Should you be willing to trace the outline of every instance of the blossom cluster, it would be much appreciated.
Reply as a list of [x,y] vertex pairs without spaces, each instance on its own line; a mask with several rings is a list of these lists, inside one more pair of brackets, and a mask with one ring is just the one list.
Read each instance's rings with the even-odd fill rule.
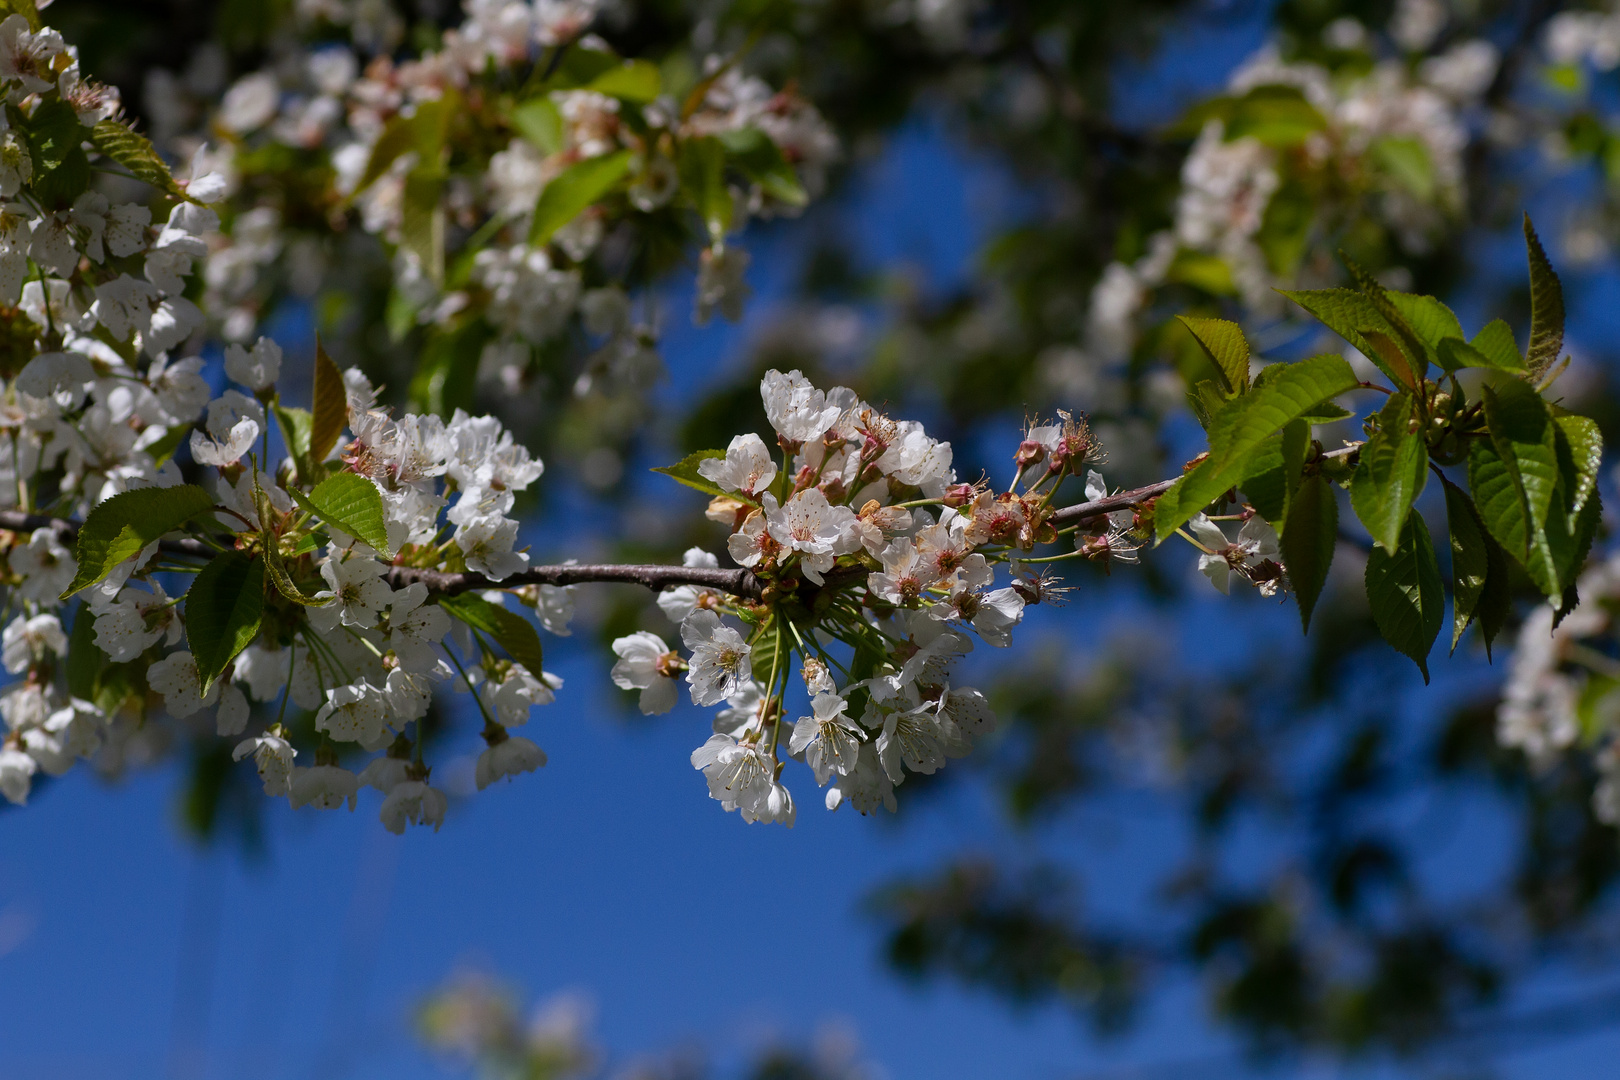
[[[231,214],[209,265],[207,302],[228,340],[249,341],[279,283],[310,295],[338,256],[329,230],[300,231],[291,221],[299,215],[320,221],[330,206],[352,207],[362,229],[383,241],[392,263],[394,303],[420,325],[450,329],[480,318],[490,329],[478,372],[514,388],[527,378],[535,350],[581,325],[598,344],[579,373],[579,390],[645,385],[659,370],[653,321],[632,319],[624,290],[590,261],[616,226],[685,205],[701,204],[707,236],[698,274],[697,314],[737,317],[746,294],[747,253],[726,240],[753,216],[793,212],[822,187],[824,170],[838,153],[838,142],[812,105],[712,55],[692,99],[680,102],[651,62],[623,63],[591,28],[598,5],[594,0],[466,0],[463,24],[444,32],[440,46],[413,59],[393,60],[394,31],[351,18],[347,45],[332,42],[328,17],[304,20],[308,46],[281,38],[266,65],[227,84],[222,61],[148,81],[167,144],[185,151],[208,129],[226,136],[210,160],[230,180]],[[725,212],[716,214],[711,193],[682,190],[689,145],[705,138],[733,147]],[[583,176],[587,189],[580,207],[537,232],[533,216],[548,187],[565,199]],[[287,195],[308,189],[316,194],[311,216],[294,214]]]
[[[1027,607],[1062,592],[1028,563],[1027,551],[1058,538],[1051,501],[1066,477],[1083,477],[1094,498],[1107,492],[1100,475],[1084,467],[1099,451],[1083,419],[1031,425],[1015,456],[1016,479],[1005,491],[957,480],[950,444],[930,438],[918,422],[892,420],[848,389],[817,390],[799,371],[766,373],[760,389],[781,464],[759,434],[744,434],[679,478],[713,495],[707,516],[729,527],[727,555],[764,584],[758,601],[689,586],[662,593],[658,605],[679,630],[686,657],[653,632],[643,631],[615,640],[615,683],[639,691],[641,711],[660,714],[674,707],[681,679],[698,706],[719,706],[710,738],[691,755],[714,798],[749,821],[794,823],[795,802],[780,777],[787,756],[806,764],[832,810],[848,802],[863,814],[896,806],[894,790],[909,773],[932,774],[996,727],[987,696],[956,677],[957,660],[974,650],[974,640],[1006,648]],[[1077,538],[1073,556],[1134,560],[1133,515],[1127,509]],[[785,711],[796,665],[809,709],[790,724]],[[687,566],[718,566],[718,556],[697,547],[685,553]],[[998,587],[997,566],[1006,566],[1011,578]]]
[[[1200,284],[1237,295],[1251,312],[1274,316],[1283,312],[1276,288],[1335,284],[1337,271],[1325,250],[1310,258],[1306,236],[1297,234],[1287,212],[1270,216],[1275,199],[1320,191],[1340,205],[1313,209],[1312,214],[1367,219],[1409,254],[1425,254],[1444,223],[1462,209],[1464,156],[1471,137],[1469,121],[1497,70],[1498,51],[1486,40],[1465,40],[1414,65],[1404,56],[1331,68],[1312,61],[1286,61],[1269,45],[1240,65],[1227,80],[1230,109],[1206,119],[1182,167],[1173,226],[1150,237],[1140,258],[1110,263],[1092,294],[1087,349],[1106,364],[1120,361],[1138,342],[1137,320],[1157,289],[1174,282]],[[1367,60],[1372,38],[1361,24],[1346,17],[1325,29],[1326,44],[1347,56]],[[1286,123],[1269,128],[1243,110],[1288,109]],[[1424,51],[1433,39],[1414,29],[1397,43],[1415,52]]]

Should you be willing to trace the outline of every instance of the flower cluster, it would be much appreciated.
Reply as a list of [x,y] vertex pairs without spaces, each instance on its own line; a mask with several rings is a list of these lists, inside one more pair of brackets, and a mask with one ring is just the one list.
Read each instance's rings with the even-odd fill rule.
[[[688,586],[664,593],[658,605],[679,628],[686,657],[647,630],[616,640],[613,679],[621,688],[639,690],[641,711],[661,714],[674,706],[682,678],[699,706],[720,706],[710,738],[691,755],[715,799],[747,820],[793,824],[796,804],[781,778],[785,755],[806,763],[833,810],[847,801],[863,814],[896,806],[894,792],[908,772],[931,774],[995,728],[996,718],[983,693],[959,681],[953,669],[978,641],[1004,648],[1028,606],[1060,592],[1027,565],[1027,551],[1078,530],[1053,523],[1053,498],[1067,477],[1083,477],[1093,498],[1107,493],[1099,474],[1084,467],[1099,451],[1083,419],[1031,425],[1015,454],[1015,478],[1005,491],[957,481],[950,444],[934,440],[916,422],[892,420],[845,388],[819,391],[799,373],[770,371],[760,387],[781,463],[758,434],[736,436],[726,450],[673,470],[678,479],[713,495],[707,516],[729,527],[727,555],[763,583],[757,601]],[[1133,514],[1128,510],[1077,536],[1073,556],[1102,560],[1134,557]],[[785,709],[795,664],[802,679],[809,711],[790,723]],[[685,553],[687,566],[718,566],[717,555],[696,548]],[[1008,566],[1012,581],[997,587],[996,566]]]
[[335,45],[322,21],[304,28],[315,43],[306,48],[283,42],[267,65],[224,86],[222,69],[162,77],[152,86],[171,146],[188,147],[205,125],[227,137],[212,161],[231,182],[232,213],[209,266],[207,303],[230,340],[249,341],[279,279],[308,295],[334,259],[329,230],[302,235],[289,223],[288,195],[317,185],[315,221],[333,205],[352,207],[363,230],[383,240],[393,264],[395,308],[420,325],[449,330],[479,319],[490,328],[478,370],[513,387],[525,381],[536,351],[581,324],[600,345],[582,368],[580,389],[644,385],[658,369],[651,322],[631,320],[623,291],[591,260],[616,226],[695,206],[704,220],[697,314],[740,313],[748,255],[725,240],[753,217],[796,211],[818,190],[839,146],[829,128],[810,104],[712,56],[695,87],[666,85],[657,65],[623,61],[590,28],[598,5],[592,0],[466,0],[464,23],[444,33],[438,48],[398,62],[391,57],[391,35],[359,22],[350,27],[351,46]]
[[1413,67],[1404,57],[1370,63],[1371,38],[1360,24],[1345,18],[1326,29],[1327,45],[1353,60],[1336,71],[1315,62],[1283,60],[1273,45],[1261,50],[1231,74],[1221,108],[1212,109],[1183,165],[1173,227],[1150,237],[1140,259],[1110,263],[1090,298],[1089,349],[1102,361],[1115,362],[1136,346],[1136,321],[1157,288],[1171,283],[1194,284],[1239,296],[1248,310],[1264,315],[1282,314],[1276,287],[1333,283],[1337,272],[1327,250],[1310,255],[1308,237],[1288,212],[1272,214],[1276,200],[1298,199],[1300,191],[1330,192],[1339,209],[1313,212],[1365,219],[1413,255],[1427,252],[1436,233],[1463,206],[1463,155],[1471,139],[1467,119],[1493,78],[1499,61],[1495,47],[1483,40],[1463,41]]

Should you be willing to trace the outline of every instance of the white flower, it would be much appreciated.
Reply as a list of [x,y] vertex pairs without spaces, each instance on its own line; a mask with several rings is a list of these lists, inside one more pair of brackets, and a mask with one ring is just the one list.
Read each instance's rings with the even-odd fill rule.
[[807,688],[812,695],[823,694],[831,694],[836,692],[836,685],[826,664],[815,658],[805,659],[801,667],[801,672]]
[[815,388],[800,371],[794,370],[785,375],[773,368],[764,375],[761,385],[761,393],[768,420],[774,429],[787,440],[800,443],[819,438],[840,418],[844,408],[829,399],[829,395]]
[[257,392],[266,390],[275,383],[279,375],[282,359],[282,350],[275,341],[261,335],[250,351],[237,343],[226,347],[224,362],[226,374],[228,378]]
[[490,746],[480,755],[475,768],[475,781],[478,789],[483,790],[498,779],[533,771],[547,763],[545,752],[529,739],[509,736]]
[[728,537],[728,553],[739,566],[751,568],[767,557],[776,555],[780,550],[780,546],[772,536],[769,527],[771,515],[778,513],[779,508],[774,496],[766,492],[762,499],[762,509],[749,514],[741,528]]
[[406,824],[432,824],[436,833],[442,825],[448,808],[448,801],[444,793],[420,780],[405,780],[394,785],[383,802],[380,813],[380,821],[394,834],[403,834]]
[[557,636],[571,636],[569,625],[575,613],[573,594],[575,586],[556,586],[543,584],[536,587],[534,608],[541,625],[547,632]]
[[296,752],[285,739],[278,735],[268,734],[244,740],[237,745],[233,753],[233,760],[240,761],[251,754],[262,782],[264,793],[271,797],[289,794],[291,773]]
[[148,207],[131,203],[112,207],[106,214],[105,238],[106,246],[113,256],[123,258],[136,254],[145,248],[147,243],[147,230],[151,223],[151,212]]
[[8,556],[8,565],[22,580],[17,590],[20,598],[44,605],[54,605],[60,602],[58,597],[71,583],[76,573],[77,563],[69,549],[60,543],[53,529],[35,529],[27,544],[12,548]]
[[[1189,520],[1188,525],[1195,538],[1207,551],[1199,557],[1198,568],[1222,594],[1229,593],[1231,572],[1235,569],[1241,572],[1269,560],[1274,562],[1280,558],[1278,539],[1271,525],[1258,516],[1252,517],[1243,526],[1236,541],[1229,543],[1222,529],[1202,513]],[[1275,582],[1261,582],[1262,593],[1268,595],[1275,590]]]
[[610,675],[614,683],[622,689],[641,689],[639,706],[642,713],[648,715],[667,713],[675,706],[677,694],[677,679],[681,664],[678,654],[672,652],[661,638],[651,633],[643,631],[614,640],[611,648],[619,658]]
[[242,77],[228,89],[220,103],[218,122],[227,130],[238,135],[246,134],[263,126],[275,116],[279,106],[280,86],[276,75],[268,71],[260,71]]
[[251,710],[250,704],[242,690],[233,683],[225,682],[220,686],[220,703],[216,715],[216,733],[222,737],[241,734],[245,729]]
[[292,770],[288,793],[290,806],[294,809],[307,805],[322,809],[337,809],[346,802],[352,813],[356,804],[359,781],[356,775],[336,765],[318,765],[311,768],[295,766]]
[[457,532],[455,539],[462,551],[469,570],[480,573],[492,581],[501,581],[528,568],[528,555],[513,551],[518,529],[518,521],[489,516],[477,518]]
[[362,679],[362,680],[326,691],[326,702],[317,713],[314,725],[316,730],[326,732],[336,741],[357,742],[369,749],[379,749],[392,738],[387,725],[387,712],[381,690]]
[[380,610],[391,603],[395,593],[382,579],[388,568],[377,560],[361,555],[352,555],[347,558],[330,557],[321,565],[321,573],[330,590],[331,602],[325,607],[310,609],[311,615],[320,611],[329,619],[349,626],[368,627],[376,625]]
[[554,688],[560,688],[562,681],[546,672],[537,678],[522,665],[514,663],[499,684],[486,683],[480,689],[488,704],[495,712],[497,721],[504,726],[519,726],[527,722],[530,710],[534,707],[553,703],[555,699]]
[[21,84],[24,91],[30,94],[42,94],[57,83],[51,63],[66,46],[60,34],[48,27],[41,28],[38,33],[29,30],[27,19],[20,15],[7,15],[5,21],[0,23],[0,79]]
[[856,767],[848,773],[840,776],[826,794],[825,805],[830,810],[836,810],[847,800],[862,815],[872,814],[881,805],[893,814],[897,808],[893,782],[881,766],[875,746],[869,742],[860,745]]
[[724,458],[706,458],[698,464],[698,471],[701,476],[712,481],[725,491],[737,491],[753,498],[765,490],[775,478],[778,470],[769,450],[757,434],[749,433],[733,437]]
[[795,724],[790,742],[790,751],[795,755],[803,753],[805,762],[812,769],[819,785],[825,785],[833,773],[847,774],[855,768],[861,743],[860,730],[853,720],[845,714],[849,702],[833,693],[819,693],[812,700],[813,716],[801,717]]
[[32,156],[22,138],[14,131],[5,131],[0,137],[0,196],[11,198],[17,195],[20,189],[31,181],[33,173]]
[[899,538],[892,542],[881,554],[884,570],[868,575],[868,587],[874,596],[886,603],[897,606],[915,605],[934,578],[922,564],[916,543],[909,539]]
[[727,735],[714,734],[690,756],[693,767],[703,772],[711,794],[728,811],[738,809],[746,822],[781,822],[791,827],[794,822],[794,807],[787,789],[774,779],[775,764],[753,744],[744,744]]
[[[721,602],[721,594],[713,590],[691,585],[683,585],[668,589],[658,594],[656,601],[659,607],[671,621],[678,624],[698,608],[712,608]],[[715,555],[697,547],[691,547],[683,555],[683,566],[688,567],[718,568],[718,560]]]
[[68,278],[77,267],[79,255],[71,229],[71,222],[66,211],[47,214],[35,221],[29,247],[29,256],[35,263],[62,278]]
[[0,745],[0,793],[10,802],[17,805],[25,805],[31,786],[31,779],[37,768],[35,760],[29,755],[6,745]]
[[217,440],[206,435],[201,431],[193,431],[190,440],[190,446],[193,459],[200,465],[224,468],[235,464],[253,447],[259,436],[261,430],[259,422],[251,418],[244,417],[233,426],[224,440]]
[[[147,670],[147,682],[152,689],[163,696],[169,712],[178,719],[190,716],[215,700],[221,686],[217,679],[210,687],[206,696],[201,693],[200,675],[192,653],[187,650],[179,650],[150,665]],[[242,753],[239,746],[238,761]]]
[[884,720],[882,732],[876,742],[879,761],[892,782],[899,783],[903,778],[902,764],[914,772],[930,775],[945,764],[950,734],[942,729],[931,702],[911,709],[898,709],[888,713]]
[[54,615],[36,615],[31,619],[24,615],[19,615],[7,624],[3,639],[6,670],[17,676],[46,657],[49,652],[59,656],[67,651],[67,635],[62,632],[62,622]]
[[[233,680],[246,684],[251,697],[258,701],[270,701],[276,698],[287,685],[292,661],[293,647],[270,649],[256,641],[239,653],[234,663]],[[99,634],[100,623],[98,618],[97,629]]]
[[683,642],[692,653],[687,676],[694,703],[700,705],[718,704],[736,692],[739,686],[752,678],[749,647],[735,629],[722,625],[718,616],[714,611],[698,610],[684,621],[681,628]]
[[768,528],[772,538],[783,547],[799,553],[801,569],[805,577],[818,585],[824,584],[823,574],[832,568],[838,555],[850,553],[860,546],[860,540],[853,527],[856,521],[855,513],[845,506],[832,506],[819,488],[809,488],[794,495],[784,507],[766,514]]
[[390,756],[381,756],[370,761],[357,778],[358,786],[370,786],[385,794],[391,792],[393,788],[409,779],[411,763],[407,760]]
[[422,582],[413,582],[404,589],[394,592],[389,607],[389,634],[384,648],[395,652],[401,664],[418,671],[427,671],[437,660],[432,647],[442,641],[451,628],[451,619],[438,604],[427,604],[428,590]]

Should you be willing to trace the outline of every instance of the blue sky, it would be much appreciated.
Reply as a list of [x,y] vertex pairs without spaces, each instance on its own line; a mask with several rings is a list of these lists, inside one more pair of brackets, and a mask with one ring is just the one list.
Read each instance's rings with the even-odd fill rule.
[[[566,690],[524,729],[552,758],[543,772],[455,804],[443,832],[392,837],[377,824],[374,798],[353,815],[269,808],[267,850],[251,859],[228,845],[204,851],[177,828],[177,770],[167,766],[106,786],[82,770],[43,791],[25,812],[0,812],[0,1076],[7,1080],[440,1077],[444,1071],[413,1044],[406,1019],[413,1004],[455,971],[474,968],[514,982],[533,1000],[570,990],[595,1001],[597,1038],[615,1061],[695,1042],[726,1066],[773,1036],[805,1041],[821,1023],[846,1022],[892,1078],[1248,1075],[1227,1039],[1205,1022],[1197,987],[1174,984],[1128,1040],[1100,1045],[1061,1009],[1021,1010],[944,983],[910,988],[885,969],[858,900],[875,884],[965,849],[1021,855],[1033,841],[1007,828],[984,790],[968,784],[897,822],[826,813],[801,777],[796,829],[749,828],[711,802],[686,757],[708,732],[708,712],[685,707],[654,721],[624,715],[600,654],[571,642],[547,642]],[[915,124],[862,171],[838,212],[860,224],[873,262],[909,261],[939,285],[964,273],[994,220],[1017,209],[1020,197],[992,167],[955,147],[935,125]],[[1186,840],[1174,815],[1124,801],[1091,806],[1044,831],[1041,849],[1105,872],[1095,904],[1128,909],[1136,888]],[[693,329],[677,314],[668,336],[672,399],[685,399],[718,356],[722,371],[790,284],[791,251],[805,236],[789,226],[753,243],[758,301],[747,325]],[[1599,1033],[1498,1062],[1505,1078],[1598,1074],[1620,1055],[1620,1036]],[[1200,65],[1161,60],[1130,75],[1156,87],[1134,106],[1148,112],[1219,77],[1223,66],[1191,46]],[[1252,607],[1228,645],[1233,658],[1269,646],[1292,630],[1292,615]],[[1577,335],[1605,330],[1616,278],[1609,272],[1573,288]],[[1202,639],[1226,612],[1212,595],[1184,610],[1175,634]],[[1527,1000],[1557,1000],[1593,982],[1594,972],[1557,972],[1530,989]],[[1093,631],[1097,643],[1152,617],[1122,600]],[[1465,844],[1446,848],[1434,872],[1466,874],[1482,849]],[[1454,809],[1464,834],[1503,823],[1489,804]],[[1294,1075],[1374,1077],[1393,1070],[1305,1064]],[[1234,60],[1255,43],[1240,25],[1221,38]],[[435,778],[465,785],[470,758],[440,765]],[[1169,1071],[1119,1071],[1132,1064],[1187,1062]],[[1392,677],[1411,680],[1409,668],[1390,653]],[[670,309],[684,312],[690,293],[674,290]],[[1049,621],[1034,633],[1074,632]]]

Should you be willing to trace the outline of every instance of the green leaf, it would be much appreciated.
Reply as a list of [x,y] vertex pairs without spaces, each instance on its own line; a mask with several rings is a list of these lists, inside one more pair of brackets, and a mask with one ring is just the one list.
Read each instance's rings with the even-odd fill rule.
[[365,543],[386,557],[392,557],[387,540],[384,505],[377,487],[371,480],[351,472],[339,472],[325,478],[306,496],[291,487],[288,492],[303,510],[313,514],[330,527],[335,528]]
[[807,205],[809,197],[799,180],[797,172],[776,143],[758,129],[750,126],[725,132],[717,136],[725,147],[731,162],[743,175],[760,186],[765,193],[786,204],[799,207]]
[[523,102],[513,109],[508,120],[517,133],[547,156],[563,149],[565,140],[562,117],[556,105],[547,97],[539,97]]
[[1427,685],[1429,678],[1427,657],[1444,621],[1444,593],[1440,572],[1429,533],[1421,515],[1412,512],[1408,517],[1397,547],[1393,552],[1375,546],[1369,554],[1365,575],[1365,584],[1373,618],[1380,633],[1388,643],[1417,664]]
[[682,187],[693,203],[712,239],[722,239],[729,228],[734,211],[731,194],[725,181],[726,146],[718,138],[700,137],[687,140],[681,146],[679,165]]
[[284,406],[278,400],[271,403],[271,411],[275,417],[288,451],[292,457],[298,470],[299,479],[305,482],[309,481],[309,453],[310,435],[313,419],[309,411],[301,408]]
[[1554,544],[1559,539],[1567,539],[1563,510],[1558,500],[1561,478],[1557,449],[1557,428],[1537,391],[1521,379],[1503,379],[1493,387],[1487,384],[1481,390],[1490,443],[1518,501],[1518,519],[1513,518],[1512,509],[1493,500],[1488,504],[1474,473],[1476,455],[1481,469],[1490,472],[1490,461],[1480,452],[1478,439],[1470,455],[1470,482],[1488,530],[1512,554],[1522,562],[1534,581],[1551,598],[1557,599],[1563,591]]
[[1178,251],[1166,272],[1165,281],[1174,284],[1184,284],[1215,296],[1231,296],[1237,293],[1237,286],[1230,267],[1224,259],[1215,254],[1185,250]]
[[526,619],[502,606],[491,603],[472,593],[463,593],[458,595],[441,597],[438,602],[441,607],[453,616],[470,626],[489,634],[515,660],[537,677],[543,672],[542,645],[536,628]]
[[188,439],[192,426],[188,424],[177,424],[168,428],[162,437],[146,447],[146,451],[152,458],[154,464],[160,466],[171,458],[180,445]]
[[267,543],[265,547],[265,568],[268,577],[279,593],[287,599],[306,607],[324,606],[330,599],[316,599],[300,590],[287,572],[280,553]]
[[27,20],[31,31],[37,32],[44,28],[35,0],[0,0],[0,12],[14,13],[23,15]]
[[440,98],[419,102],[411,116],[397,115],[388,121],[373,147],[362,177],[348,198],[353,199],[382,177],[399,158],[412,151],[418,155],[417,169],[438,170],[450,121],[461,106],[459,92],[447,89]]
[[1436,193],[1436,182],[1433,162],[1425,144],[1416,137],[1391,137],[1376,140],[1370,148],[1371,157],[1394,182],[1405,188],[1423,202],[1432,202]]
[[73,697],[86,701],[94,701],[96,688],[95,684],[106,656],[94,643],[94,628],[95,616],[87,603],[81,603],[74,617],[68,651],[65,658],[66,679],[69,692]]
[[638,104],[646,104],[657,98],[662,89],[661,73],[656,65],[644,60],[627,61],[602,73],[588,83],[585,89]]
[[1435,297],[1386,290],[1385,294],[1390,302],[1421,340],[1436,349],[1444,339],[1465,339],[1459,320],[1449,307]]
[[724,496],[737,497],[735,493],[728,493],[698,473],[698,465],[704,460],[725,457],[725,450],[705,450],[692,453],[674,465],[666,467],[655,467],[650,470],[666,475],[686,486],[712,496]]
[[576,218],[579,214],[614,190],[628,176],[633,156],[630,150],[622,150],[611,154],[579,161],[546,184],[539,197],[532,220],[528,242],[536,246],[548,242],[556,231]]
[[1221,494],[1241,480],[1250,455],[1269,436],[1321,403],[1359,385],[1356,377],[1342,356],[1324,355],[1283,366],[1283,370],[1246,394],[1231,400],[1211,422],[1209,437],[1209,456],[1159,499],[1155,513],[1155,530],[1159,543]]
[[347,396],[342,373],[326,352],[317,336],[313,394],[313,418],[309,441],[308,452],[312,466],[323,462],[337,443],[348,421]]
[[1499,353],[1488,354],[1472,344],[1455,338],[1449,338],[1441,341],[1437,350],[1437,360],[1440,367],[1449,372],[1469,368],[1480,368],[1505,371],[1516,374],[1523,372],[1523,362],[1518,359],[1516,349],[1511,352],[1512,359],[1505,364]]
[[196,517],[212,512],[215,507],[214,499],[201,487],[194,485],[180,485],[166,488],[139,488],[114,495],[93,508],[80,529],[76,544],[77,574],[67,590],[60,596],[63,600],[100,581],[120,563],[138,554],[144,547]]
[[1318,473],[1303,479],[1289,504],[1286,526],[1280,534],[1280,548],[1296,597],[1304,629],[1308,630],[1312,613],[1327,579],[1337,543],[1338,509],[1333,484]]
[[1392,552],[1398,544],[1406,517],[1425,484],[1427,475],[1427,447],[1422,433],[1409,431],[1415,407],[1410,392],[1402,391],[1388,398],[1379,415],[1381,425],[1361,449],[1357,468],[1350,487],[1351,506],[1376,543]]
[[1603,438],[1599,426],[1591,418],[1560,412],[1553,416],[1563,440],[1561,447],[1567,446],[1570,456],[1568,472],[1571,482],[1565,484],[1566,496],[1570,498],[1570,512],[1575,515],[1581,512],[1588,499],[1595,491],[1603,455]]
[[73,146],[67,153],[59,166],[41,176],[36,173],[32,185],[32,192],[35,199],[47,209],[61,210],[69,208],[89,187],[91,179],[91,169],[88,156],[80,146]]
[[1479,620],[1488,655],[1493,641],[1509,614],[1511,598],[1506,554],[1485,529],[1474,503],[1463,490],[1441,477],[1446,500],[1452,561],[1453,593],[1453,632],[1451,648],[1454,652],[1464,632],[1475,619]]
[[1235,394],[1242,393],[1249,388],[1249,370],[1250,348],[1240,326],[1228,320],[1179,316],[1179,320],[1190,332],[1214,365],[1224,382],[1228,393]]
[[1250,136],[1267,146],[1285,148],[1299,146],[1314,133],[1326,127],[1326,120],[1296,87],[1273,84],[1253,88],[1241,97],[1231,101],[1225,120],[1225,138],[1229,141]]
[[204,694],[228,664],[258,635],[263,611],[264,587],[264,560],[231,549],[210,560],[196,576],[186,595],[185,609],[187,641],[196,662]]
[[1277,278],[1288,279],[1294,276],[1309,246],[1311,231],[1316,219],[1316,201],[1308,187],[1296,180],[1288,180],[1268,200],[1255,240],[1266,258],[1268,266]]
[[418,169],[411,170],[404,180],[401,226],[401,246],[416,256],[429,279],[437,285],[442,285],[444,273],[445,216],[441,198],[445,182],[442,169]]
[[79,148],[86,136],[85,128],[79,121],[75,109],[63,100],[49,100],[41,103],[28,120],[26,131],[36,177],[54,170],[66,160],[70,152]]
[[[1389,334],[1370,328],[1364,328],[1362,334],[1396,375],[1402,385],[1415,390],[1427,371],[1433,350],[1413,328],[1391,298],[1388,291],[1369,273],[1342,253],[1341,257],[1362,292],[1389,330]],[[1433,312],[1425,312],[1426,316],[1433,318]]]
[[1558,360],[1563,345],[1565,312],[1560,281],[1550,264],[1527,213],[1523,225],[1527,248],[1531,296],[1531,325],[1526,367],[1531,381],[1539,381]]
[[1294,420],[1284,426],[1282,430],[1267,438],[1252,457],[1240,487],[1256,510],[1281,533],[1285,527],[1290,499],[1300,482],[1302,467],[1309,441],[1309,425],[1303,420]]
[[1368,296],[1356,290],[1336,288],[1323,290],[1281,291],[1283,295],[1302,307],[1361,352],[1393,382],[1411,388],[1412,380],[1405,361],[1394,342],[1394,332]]
[[95,149],[129,171],[132,175],[172,197],[194,202],[173,176],[168,167],[149,140],[118,120],[109,118],[99,121],[92,130],[90,140]]
[[1471,342],[1472,347],[1490,360],[1489,366],[1508,371],[1519,372],[1524,369],[1524,358],[1519,352],[1512,330],[1506,322],[1496,318],[1484,326]]

